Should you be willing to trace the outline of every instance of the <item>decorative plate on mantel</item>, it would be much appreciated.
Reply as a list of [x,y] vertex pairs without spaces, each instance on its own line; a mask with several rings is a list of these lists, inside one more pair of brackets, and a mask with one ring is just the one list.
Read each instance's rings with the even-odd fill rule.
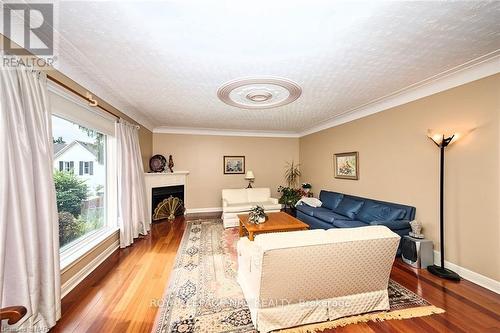
[[164,172],[166,165],[167,161],[165,157],[162,155],[157,154],[152,157],[151,158],[149,163],[151,171],[154,172]]

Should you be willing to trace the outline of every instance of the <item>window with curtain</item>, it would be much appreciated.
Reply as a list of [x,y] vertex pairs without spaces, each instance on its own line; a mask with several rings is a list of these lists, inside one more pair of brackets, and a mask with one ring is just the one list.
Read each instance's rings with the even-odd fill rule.
[[59,220],[59,236],[62,267],[77,259],[80,254],[117,229],[116,212],[116,168],[114,164],[116,157],[114,119],[95,108],[90,107],[82,100],[57,87],[49,86],[49,94],[52,111],[52,130],[54,154],[54,180],[56,191]]

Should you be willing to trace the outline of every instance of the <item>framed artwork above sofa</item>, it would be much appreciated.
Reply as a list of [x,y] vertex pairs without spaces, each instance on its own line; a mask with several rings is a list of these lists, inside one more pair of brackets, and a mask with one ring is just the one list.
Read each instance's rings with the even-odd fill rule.
[[334,168],[335,178],[341,179],[345,179],[358,180],[359,178],[359,152],[348,152],[346,153],[340,153],[334,154]]

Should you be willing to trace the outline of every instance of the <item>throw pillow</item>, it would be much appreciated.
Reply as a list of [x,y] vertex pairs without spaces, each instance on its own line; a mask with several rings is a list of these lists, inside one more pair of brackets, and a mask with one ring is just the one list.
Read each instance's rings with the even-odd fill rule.
[[322,201],[322,206],[329,209],[333,210],[334,209],[338,206],[341,201],[343,197],[343,194],[335,192],[328,191],[322,190],[320,193],[319,199]]
[[350,218],[351,219],[355,218],[354,217],[358,212],[361,208],[363,206],[364,202],[346,197],[344,197],[337,207],[333,210],[334,212]]
[[319,199],[311,197],[302,197],[296,204],[296,206],[302,203],[312,207],[320,207],[322,206],[322,202]]
[[367,223],[375,221],[393,221],[401,219],[405,216],[406,212],[402,209],[388,206],[383,204],[370,201],[367,201],[357,215],[357,218],[362,221]]

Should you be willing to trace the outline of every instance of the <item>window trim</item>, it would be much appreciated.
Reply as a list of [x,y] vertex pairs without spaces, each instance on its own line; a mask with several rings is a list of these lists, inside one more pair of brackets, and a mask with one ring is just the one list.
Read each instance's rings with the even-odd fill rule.
[[91,251],[112,235],[119,231],[119,227],[113,227],[107,226],[91,232],[64,246],[60,250],[60,268],[62,272],[77,262],[86,254]]
[[[98,229],[92,231],[70,242],[59,249],[60,261],[60,268],[63,271],[76,262],[86,254],[99,245],[106,239],[119,230],[117,218],[117,198],[118,194],[117,189],[116,160],[116,138],[110,135],[101,133],[106,137],[104,148],[104,161],[106,169],[105,184],[105,191],[104,202],[106,213],[104,217],[104,226]],[[52,115],[70,122],[74,123],[74,121],[65,118],[53,112]],[[65,164],[70,162],[62,162]],[[83,164],[88,163],[84,161]],[[89,175],[84,173],[82,175]]]
[[[90,107],[87,101],[55,83],[48,81],[49,99],[51,94],[54,94],[67,101],[76,105],[78,109],[73,113],[54,110],[54,104],[51,105],[51,113],[70,122],[77,122],[81,125],[87,127],[92,128],[106,135],[115,136],[116,134],[115,125],[119,117],[111,115],[107,112],[103,111],[97,107]],[[99,128],[99,126],[95,124],[89,123],[85,116],[78,116],[82,111],[86,111],[90,114],[102,118],[101,120],[113,123],[113,129],[107,129],[106,126]]]
[[[105,224],[102,228],[92,231],[65,245],[59,249],[61,271],[63,272],[75,263],[82,259],[87,253],[91,251],[112,235],[119,231],[118,224],[117,201],[118,203],[116,159],[116,132],[113,125],[113,134],[100,128],[95,128],[84,119],[79,119],[78,115],[73,115],[69,116],[56,109],[52,108],[51,114],[64,120],[84,126],[95,130],[106,136],[104,157],[106,170],[104,203],[106,208]],[[82,108],[89,112],[94,116],[104,118],[105,121],[116,123],[117,118],[103,112],[98,109],[89,107],[85,101],[56,85],[49,84],[49,91],[60,96]]]

